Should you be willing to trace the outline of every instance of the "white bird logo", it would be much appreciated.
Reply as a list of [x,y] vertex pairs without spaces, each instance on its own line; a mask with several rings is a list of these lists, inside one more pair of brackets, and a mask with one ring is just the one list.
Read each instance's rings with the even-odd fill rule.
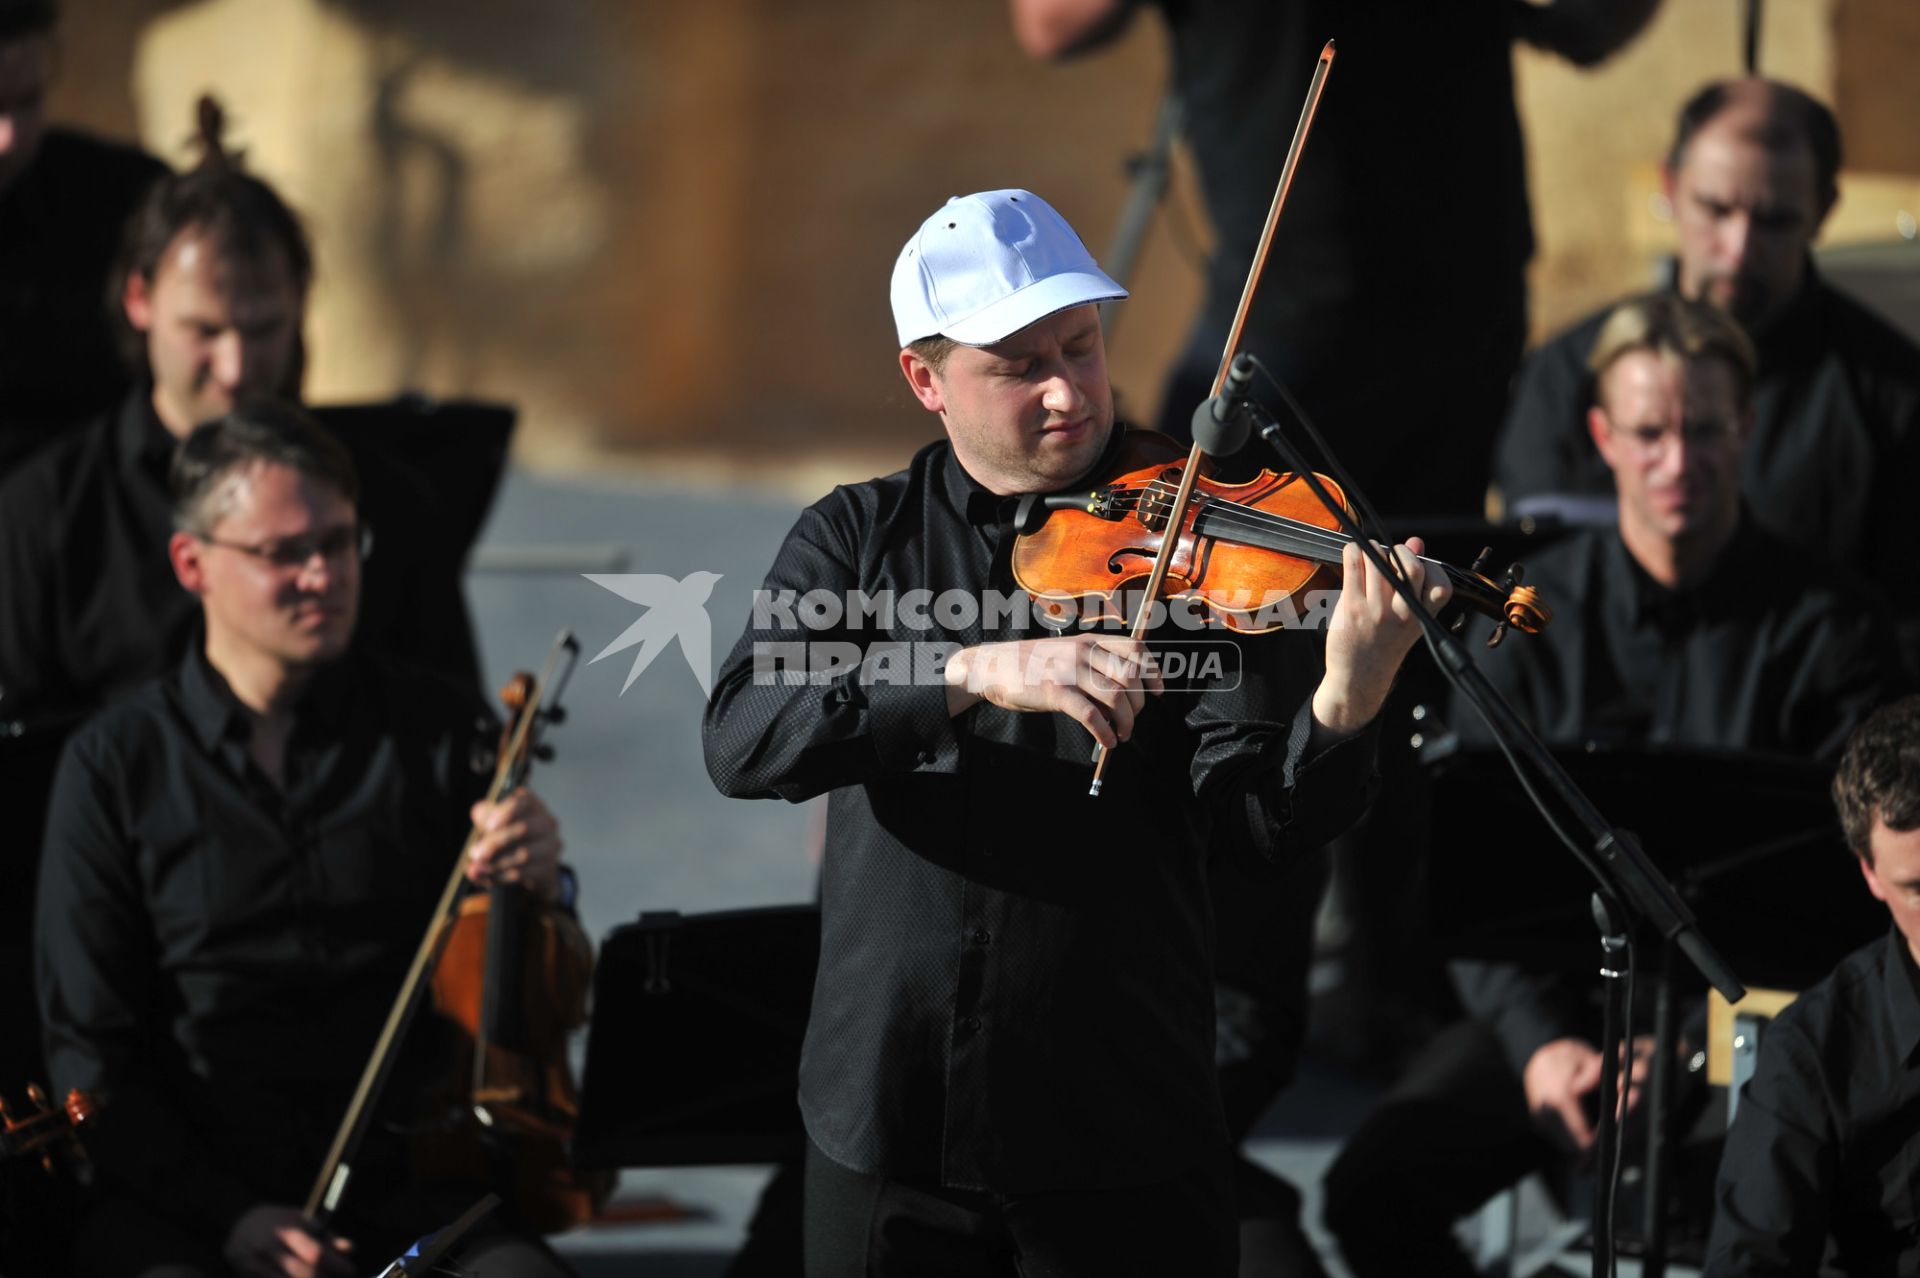
[[680,579],[658,574],[582,574],[591,582],[647,609],[643,615],[589,661],[589,665],[635,645],[640,646],[621,690],[622,695],[673,639],[677,639],[683,655],[705,694],[711,695],[711,625],[705,606],[721,574],[698,570]]

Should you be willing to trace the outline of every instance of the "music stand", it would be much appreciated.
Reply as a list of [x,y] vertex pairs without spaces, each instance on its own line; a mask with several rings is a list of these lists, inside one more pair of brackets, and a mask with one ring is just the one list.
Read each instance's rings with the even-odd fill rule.
[[463,558],[479,538],[507,465],[510,445],[517,424],[518,410],[509,405],[469,400],[440,401],[413,393],[389,401],[309,406],[313,416],[360,453],[373,452],[394,458],[433,481],[433,490],[447,523],[447,542]]
[[[1679,747],[1556,749],[1553,753],[1577,783],[1624,827],[1638,832],[1650,857],[1669,878],[1744,977],[1761,984],[1800,989],[1825,975],[1841,957],[1885,931],[1885,920],[1861,887],[1831,807],[1829,768],[1799,758]],[[1454,955],[1588,967],[1591,948],[1587,900],[1592,882],[1575,862],[1545,850],[1554,838],[1495,749],[1440,745],[1423,758],[1433,791],[1430,899],[1436,939]]]
[[[1829,768],[1797,758],[1678,747],[1554,750],[1557,760],[1596,804],[1639,837],[1646,852],[1747,980],[1796,990],[1821,979],[1843,956],[1884,932],[1886,921],[1860,883],[1831,807]],[[1591,968],[1590,880],[1578,864],[1558,854],[1553,835],[1497,751],[1448,744],[1431,749],[1425,761],[1432,797],[1429,898],[1435,939],[1449,955],[1586,970]],[[1676,1037],[1673,962],[1664,946],[1653,969],[1655,1049],[1647,1096],[1645,1275],[1659,1275],[1665,1266],[1667,1150]]]
[[595,973],[592,1017],[572,1159],[582,1168],[771,1163],[797,1158],[805,1147],[797,1100],[799,1059],[819,953],[819,907],[807,904],[695,914],[650,913],[612,933],[602,947]]

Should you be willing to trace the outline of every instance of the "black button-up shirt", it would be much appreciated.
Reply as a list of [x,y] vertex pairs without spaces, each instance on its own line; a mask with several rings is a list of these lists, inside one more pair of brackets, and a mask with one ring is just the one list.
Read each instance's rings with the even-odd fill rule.
[[[1479,661],[1491,681],[1549,746],[1697,746],[1835,760],[1849,732],[1872,708],[1906,686],[1889,623],[1875,599],[1815,556],[1794,549],[1744,516],[1733,538],[1705,578],[1689,590],[1669,591],[1646,575],[1613,529],[1577,533],[1528,561],[1527,577],[1557,614],[1549,627],[1537,636],[1513,636]],[[1458,963],[1454,971],[1467,1007],[1496,1029],[1516,1069],[1553,1038],[1591,1033],[1590,980],[1524,971],[1510,964]],[[1453,705],[1447,723],[1469,744],[1491,744],[1479,715],[1466,704]]]
[[[467,831],[467,807],[485,788],[470,766],[473,746],[485,743],[486,711],[471,693],[427,675],[352,659],[324,670],[300,701],[279,790],[250,762],[246,713],[196,647],[178,668],[97,716],[70,738],[54,786],[37,901],[37,971],[48,1063],[56,1094],[87,1088],[103,1103],[87,1137],[90,1159],[108,1187],[135,1195],[217,1247],[238,1215],[254,1203],[303,1201]],[[376,1126],[363,1163],[390,1170]],[[387,1096],[405,1098],[405,1070]]]
[[[1761,367],[1752,392],[1755,424],[1742,456],[1742,488],[1756,518],[1787,540],[1827,556],[1880,588],[1905,628],[1920,611],[1920,557],[1911,554],[1911,494],[1920,478],[1920,349],[1871,311],[1826,284],[1810,265],[1805,285],[1787,312],[1756,341]],[[1522,367],[1496,455],[1496,478],[1510,509],[1527,506],[1547,494],[1570,494],[1611,500],[1614,479],[1589,437],[1585,413],[1593,400],[1593,380],[1585,364],[1607,313],[1602,311],[1541,346]]]
[[[1411,6],[1391,0],[1315,0],[1278,5],[1249,0],[1159,0],[1172,44],[1172,68],[1218,245],[1209,269],[1206,312],[1213,328],[1225,333],[1245,284],[1321,46],[1337,32],[1341,59],[1331,76],[1343,106],[1317,116],[1314,163],[1302,165],[1287,198],[1286,233],[1273,239],[1265,269],[1288,287],[1260,289],[1247,328],[1273,342],[1247,344],[1266,359],[1289,359],[1289,374],[1331,361],[1347,367],[1347,345],[1396,332],[1444,342],[1471,340],[1458,316],[1500,316],[1506,332],[1523,327],[1524,266],[1534,248],[1525,185],[1522,135],[1513,93],[1510,23],[1499,6]],[[1405,191],[1424,191],[1419,234],[1408,234]],[[1476,139],[1469,149],[1453,144],[1463,135]],[[1391,152],[1393,165],[1369,159]]]
[[[62,434],[0,483],[0,580],[5,582],[6,606],[0,609],[0,720],[59,726],[172,667],[197,621],[199,604],[175,579],[166,548],[173,527],[167,473],[175,442],[153,413],[149,386],[130,391],[116,412]],[[477,661],[459,580],[458,558],[435,528],[436,503],[424,481],[357,441],[348,441],[361,477],[360,516],[375,527],[375,551],[366,566],[356,644],[477,679]]]
[[1851,955],[1829,976],[1785,1008],[1763,1034],[1755,1074],[1746,1086],[1724,1150],[1716,1188],[1717,1207],[1704,1273],[1711,1278],[1736,1275],[1878,1274],[1920,1276],[1920,1003],[1914,959],[1898,930]]
[[[1090,736],[1064,715],[1014,712],[984,703],[950,718],[937,658],[922,653],[917,680],[889,678],[915,665],[907,643],[979,644],[1027,634],[941,607],[940,599],[1012,589],[1001,503],[969,478],[944,442],[923,449],[903,473],[835,491],[803,513],[769,572],[763,598],[845,599],[851,590],[902,603],[895,618],[808,630],[803,610],[763,609],[720,670],[705,726],[708,769],[726,794],[799,800],[830,791],[822,896],[823,947],[801,1067],[800,1103],[810,1136],[828,1156],[856,1170],[960,1187],[1012,1192],[1149,1183],[1176,1174],[1225,1139],[1214,1077],[1211,930],[1205,863],[1209,852],[1278,859],[1328,838],[1357,814],[1372,772],[1372,731],[1307,758],[1311,693],[1323,672],[1319,634],[1296,630],[1247,640],[1240,685],[1151,697],[1132,738],[1110,755],[1103,797],[1088,799]],[[755,680],[756,652],[807,640],[853,645],[859,664],[809,683]],[[930,590],[929,628],[916,628],[906,596]]]
[[56,432],[109,409],[126,389],[129,379],[109,321],[109,279],[128,219],[149,187],[168,171],[163,164],[137,149],[57,128],[47,132],[31,166],[0,196],[0,475]]

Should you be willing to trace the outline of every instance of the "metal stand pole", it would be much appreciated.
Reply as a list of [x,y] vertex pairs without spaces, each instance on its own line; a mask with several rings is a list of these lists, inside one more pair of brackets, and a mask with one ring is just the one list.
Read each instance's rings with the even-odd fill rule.
[[[1133,177],[1130,191],[1108,251],[1101,260],[1109,276],[1125,288],[1155,211],[1170,182],[1172,148],[1183,118],[1180,97],[1170,89],[1160,105],[1152,144],[1146,153],[1130,157],[1126,165]],[[1111,343],[1118,300],[1102,303],[1098,308],[1107,342]]]
[[1628,945],[1626,916],[1609,892],[1597,891],[1592,896],[1592,913],[1600,935],[1602,958],[1600,974],[1603,979],[1603,1016],[1600,1048],[1602,1072],[1598,1096],[1599,1110],[1595,1142],[1595,1177],[1593,1221],[1592,1271],[1594,1278],[1612,1278],[1615,1251],[1613,1197],[1616,1163],[1621,1046],[1627,1033],[1622,982],[1628,973]]
[[1671,980],[1671,946],[1662,945],[1655,980],[1654,1050],[1647,1093],[1647,1135],[1644,1208],[1646,1219],[1645,1253],[1641,1271],[1643,1278],[1664,1278],[1668,1240],[1667,1195],[1670,1131],[1675,1059],[1675,1011]]

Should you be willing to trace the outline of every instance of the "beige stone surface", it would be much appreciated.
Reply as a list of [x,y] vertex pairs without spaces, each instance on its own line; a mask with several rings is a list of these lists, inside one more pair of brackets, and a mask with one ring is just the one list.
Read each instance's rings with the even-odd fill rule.
[[[825,453],[851,474],[896,464],[938,428],[899,387],[884,293],[893,256],[908,230],[948,195],[992,185],[1029,185],[1051,198],[1099,250],[1126,194],[1121,159],[1144,143],[1158,98],[1162,51],[1150,22],[1110,55],[1062,70],[1035,68],[1016,51],[997,7],[959,14],[871,0],[820,7],[752,0],[559,7],[503,0],[458,7],[284,0],[201,0],[131,15],[130,97],[140,136],[173,163],[184,163],[193,100],[210,89],[222,99],[252,167],[287,194],[315,234],[320,273],[310,317],[310,396],[325,400],[383,395],[404,387],[509,398],[524,407],[523,449],[554,464],[585,464],[610,447],[727,474],[741,452]],[[1198,289],[1189,264],[1149,246],[1136,281],[1155,309],[1136,308],[1114,349],[1122,396],[1147,412]]]
[[[312,395],[323,400],[381,395],[405,388],[509,398],[524,407],[523,455],[555,465],[636,464],[728,479],[765,456],[852,478],[897,463],[938,427],[907,398],[896,371],[884,289],[893,254],[909,229],[950,193],[1022,184],[1046,194],[1103,252],[1127,194],[1122,161],[1146,144],[1166,73],[1162,31],[1148,16],[1115,48],[1066,67],[1036,67],[1014,48],[1000,3],[939,7],[925,0],[554,3],[527,0],[68,0],[57,113],[110,132],[130,133],[179,163],[199,92],[217,92],[255,169],[279,185],[306,217],[317,244],[320,276],[311,317]],[[1668,0],[1651,28],[1607,66],[1583,72],[1526,49],[1515,54],[1540,250],[1532,273],[1536,333],[1649,279],[1671,236],[1660,215],[1657,166],[1678,103],[1701,82],[1739,69],[1741,6],[1728,0]],[[1763,66],[1837,103],[1858,168],[1829,233],[1834,241],[1888,239],[1917,210],[1920,7],[1909,0],[1767,0]],[[1195,262],[1209,235],[1182,156],[1175,193],[1150,235],[1112,351],[1119,397],[1138,415],[1149,415],[1199,293]]]

